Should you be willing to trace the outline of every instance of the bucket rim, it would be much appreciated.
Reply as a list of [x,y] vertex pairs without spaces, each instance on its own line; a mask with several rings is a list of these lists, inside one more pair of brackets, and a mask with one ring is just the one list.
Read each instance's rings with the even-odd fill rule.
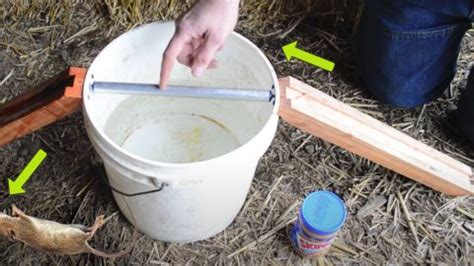
[[[250,46],[267,66],[273,81],[275,90],[275,101],[273,105],[272,111],[259,131],[246,142],[238,147],[224,154],[208,159],[199,161],[182,163],[163,162],[145,158],[128,151],[113,141],[103,130],[98,128],[93,120],[88,113],[88,101],[89,85],[92,79],[92,74],[89,67],[88,69],[83,88],[83,113],[87,118],[91,124],[93,129],[97,134],[93,134],[98,136],[104,141],[100,141],[110,148],[114,149],[127,158],[145,164],[155,167],[172,168],[184,168],[193,166],[197,166],[210,163],[231,155],[252,144],[259,135],[263,134],[264,129],[270,126],[273,117],[278,116],[278,112],[280,103],[280,89],[277,76],[272,64],[262,51],[253,43],[248,39],[239,33],[233,31],[228,38],[236,38]],[[130,33],[139,29],[159,24],[175,24],[175,21],[171,20],[167,21],[162,21],[154,22],[142,25],[124,33],[114,39],[102,49],[94,59],[91,65],[103,52],[108,47],[124,38],[127,38]],[[112,156],[115,161],[117,156]],[[104,149],[104,147],[99,148]]]

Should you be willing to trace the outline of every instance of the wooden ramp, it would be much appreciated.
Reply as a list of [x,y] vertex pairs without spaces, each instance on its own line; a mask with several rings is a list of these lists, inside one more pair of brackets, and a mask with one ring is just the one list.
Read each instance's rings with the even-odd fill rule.
[[279,114],[283,120],[300,129],[370,160],[414,180],[434,189],[449,195],[474,195],[474,189],[473,183],[474,176],[472,168],[432,148],[340,101],[302,82],[290,77],[280,79],[281,103]]

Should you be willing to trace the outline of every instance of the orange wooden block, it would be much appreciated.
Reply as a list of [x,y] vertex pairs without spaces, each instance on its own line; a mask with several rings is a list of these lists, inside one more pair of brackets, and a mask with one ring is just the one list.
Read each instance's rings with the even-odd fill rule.
[[[0,146],[5,145],[14,140],[65,117],[80,109],[82,102],[82,90],[87,69],[72,67],[69,69],[46,81],[16,98],[0,106],[0,123],[4,123],[0,128]],[[67,85],[72,82],[71,86]]]
[[66,87],[66,90],[64,96],[71,98],[82,99],[82,94],[84,83],[85,78],[87,71],[85,68],[71,67],[69,69],[69,75],[74,77],[74,82],[72,87]]
[[18,121],[20,121],[24,124],[29,127],[31,127],[31,125],[41,125],[41,127],[46,125],[56,120],[57,118],[56,116],[51,113],[44,107],[35,112],[31,114],[30,114],[23,118]]
[[48,111],[54,115],[59,118],[63,116],[63,114],[67,112],[68,111],[67,107],[63,106],[64,104],[59,101],[59,100],[51,103],[46,107]]

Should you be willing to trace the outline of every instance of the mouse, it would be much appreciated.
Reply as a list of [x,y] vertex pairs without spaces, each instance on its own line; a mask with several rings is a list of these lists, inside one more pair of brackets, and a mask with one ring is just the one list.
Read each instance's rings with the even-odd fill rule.
[[[85,253],[89,253],[100,257],[109,258],[117,258],[123,256],[131,251],[133,244],[127,249],[117,253],[109,254],[95,249],[90,246],[88,242],[92,239],[96,232],[104,223],[104,216],[102,215],[97,217],[93,225],[90,227],[78,224],[63,224],[56,222],[32,217],[27,215],[13,204],[12,207],[12,216],[0,212],[0,234],[6,237],[11,241],[19,241],[31,247],[46,253],[62,255],[75,255]],[[136,235],[136,229],[134,235]]]

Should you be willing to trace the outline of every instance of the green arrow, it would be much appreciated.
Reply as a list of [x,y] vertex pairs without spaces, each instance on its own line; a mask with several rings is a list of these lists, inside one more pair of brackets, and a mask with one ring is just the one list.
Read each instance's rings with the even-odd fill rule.
[[26,183],[42,162],[46,157],[48,155],[44,151],[40,149],[20,174],[16,180],[14,181],[10,179],[8,179],[9,194],[12,195],[16,195],[25,193],[25,192],[22,187]]
[[297,45],[297,41],[293,42],[283,46],[282,49],[284,53],[287,60],[290,61],[291,58],[294,57],[301,60],[321,68],[331,72],[334,68],[335,64],[332,62],[312,54],[305,51],[297,48],[296,45]]

